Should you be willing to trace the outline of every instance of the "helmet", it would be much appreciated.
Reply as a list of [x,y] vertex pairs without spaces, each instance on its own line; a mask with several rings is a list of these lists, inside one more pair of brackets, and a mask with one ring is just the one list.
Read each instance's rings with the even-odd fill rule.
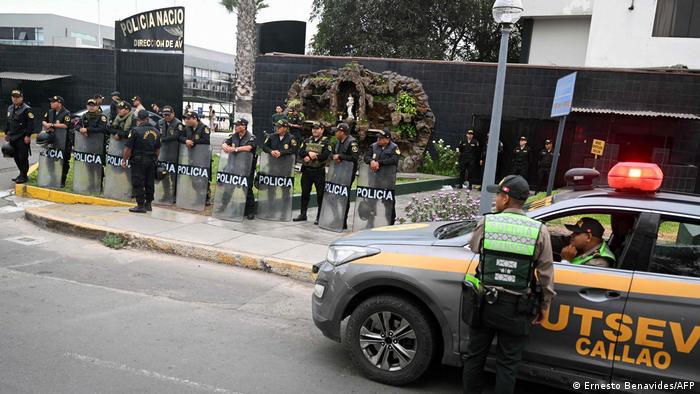
[[1,147],[3,157],[5,157],[9,158],[14,157],[14,149],[10,143],[6,143]]
[[168,172],[164,164],[160,163],[156,168],[156,174],[155,178],[158,180],[161,180],[165,178]]
[[36,143],[41,146],[46,146],[54,143],[55,139],[55,134],[44,131],[41,131],[38,135],[36,139]]

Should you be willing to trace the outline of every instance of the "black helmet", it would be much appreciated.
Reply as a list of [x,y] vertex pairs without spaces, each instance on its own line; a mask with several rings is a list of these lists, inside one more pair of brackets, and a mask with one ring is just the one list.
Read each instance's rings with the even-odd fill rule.
[[3,157],[5,157],[9,158],[14,157],[14,149],[10,143],[6,143],[1,147]]
[[158,180],[161,180],[165,178],[168,172],[164,164],[161,163],[160,162],[156,168],[156,174],[155,178]]
[[358,206],[357,212],[361,220],[366,221],[373,216],[375,216],[376,212],[375,211],[370,205],[367,201],[361,201]]
[[55,139],[55,134],[44,131],[41,131],[38,135],[36,139],[36,143],[41,146],[44,146],[49,145],[54,143]]

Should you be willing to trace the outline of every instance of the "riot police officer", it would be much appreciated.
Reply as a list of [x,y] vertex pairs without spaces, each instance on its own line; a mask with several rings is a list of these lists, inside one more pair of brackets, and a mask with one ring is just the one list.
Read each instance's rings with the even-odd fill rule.
[[111,123],[112,120],[116,117],[117,111],[117,105],[120,101],[124,101],[121,99],[121,95],[119,91],[114,91],[110,93],[111,98],[110,107],[109,122]]
[[[198,112],[194,111],[190,111],[184,115],[183,120],[185,125],[184,129],[179,138],[180,142],[185,144],[190,150],[196,145],[210,145],[210,131],[209,127],[201,121]],[[205,187],[207,191],[206,196],[206,205],[210,205],[210,197],[211,189],[209,186],[209,178]],[[211,174],[211,160],[209,166],[209,174]]]
[[12,179],[15,183],[21,184],[28,182],[28,176],[31,135],[34,133],[34,115],[32,109],[23,101],[24,97],[20,90],[11,90],[12,103],[7,109],[7,120],[5,140],[11,145],[14,151],[14,160],[19,171],[19,176]]
[[305,118],[304,114],[296,108],[291,108],[289,114],[287,115],[290,132],[294,138],[298,141],[302,141],[302,136],[303,126]]
[[[352,176],[350,182],[351,186],[354,181],[359,153],[359,148],[356,140],[349,134],[350,128],[347,123],[340,123],[336,127],[335,134],[337,141],[332,147],[328,147],[331,151],[331,159],[338,163],[345,161],[351,161],[353,164]],[[350,200],[348,199],[344,215],[344,222],[343,229],[347,229],[347,216],[348,216]]]
[[525,136],[521,136],[519,142],[519,146],[514,149],[514,153],[512,169],[512,175],[519,175],[527,180],[528,176],[530,161],[530,148],[527,144],[527,139]]
[[478,170],[479,160],[481,153],[481,148],[479,142],[474,136],[474,132],[471,129],[466,132],[466,138],[461,140],[458,145],[459,159],[459,181],[458,188],[463,188],[464,181],[468,178],[469,185],[467,189],[471,190],[478,177]]
[[539,152],[538,163],[538,191],[546,191],[548,183],[549,176],[553,159],[552,140],[547,139],[544,144],[544,148]]
[[66,133],[65,148],[63,152],[64,157],[61,180],[61,187],[65,187],[65,183],[70,164],[69,155],[71,149],[68,136],[68,132],[71,122],[70,112],[64,106],[64,99],[60,96],[53,96],[49,98],[50,106],[49,111],[45,113],[42,125],[45,130],[50,133],[54,133],[56,129],[65,129]]
[[95,99],[88,99],[86,105],[87,110],[82,117],[82,127],[77,130],[84,136],[97,133],[108,135],[108,119],[102,112],[97,105]]
[[165,105],[162,110],[162,114],[163,118],[159,120],[157,126],[159,130],[162,143],[173,141],[178,141],[184,131],[184,127],[181,121],[176,118],[173,108],[169,105]]
[[119,140],[123,138],[127,138],[133,126],[135,126],[135,117],[131,110],[131,106],[127,103],[122,101],[117,104],[117,112],[115,117],[108,125],[109,134],[112,135],[115,140]]
[[289,124],[286,120],[282,119],[276,123],[276,133],[267,135],[262,148],[263,151],[270,154],[273,158],[278,158],[282,156],[294,154],[297,152],[297,141],[292,134],[289,133]]
[[248,123],[248,119],[240,118],[234,122],[234,132],[224,142],[221,147],[223,151],[231,155],[235,155],[241,152],[251,152],[253,157],[249,174],[248,185],[250,185],[247,190],[245,209],[244,214],[249,220],[253,220],[255,216],[255,202],[253,192],[253,182],[256,163],[256,151],[257,143],[255,135],[247,129]]
[[[378,132],[377,141],[370,146],[370,155],[365,156],[365,162],[370,165],[370,169],[376,173],[382,166],[399,166],[400,150],[396,144],[390,140],[391,135],[389,128],[385,128]],[[395,210],[395,199],[392,202],[392,215],[390,221],[390,225],[394,224],[396,215]]]
[[302,194],[301,197],[301,211],[299,216],[293,219],[293,221],[307,221],[307,212],[312,186],[315,186],[318,211],[316,217],[314,224],[318,224],[324,192],[325,180],[325,168],[326,162],[330,154],[329,145],[329,139],[324,136],[324,127],[318,122],[314,122],[312,129],[312,136],[302,142],[299,149],[299,157],[302,161],[301,174],[302,172],[301,183]]
[[131,166],[131,176],[133,192],[137,202],[137,206],[129,209],[130,212],[139,213],[145,213],[152,210],[151,202],[154,200],[154,187],[156,168],[156,164],[160,148],[160,137],[157,129],[150,125],[149,120],[149,115],[147,111],[142,110],[137,113],[137,126],[130,131],[123,155],[122,167],[126,168],[128,161]]
[[465,280],[475,285],[482,297],[476,297],[475,309],[478,317],[470,326],[470,339],[464,359],[463,370],[463,385],[465,393],[480,393],[484,381],[480,377],[495,336],[497,341],[496,383],[494,393],[513,393],[516,379],[517,368],[533,324],[541,322],[555,294],[553,286],[553,257],[550,237],[546,225],[525,215],[522,207],[529,194],[529,186],[525,179],[516,175],[508,175],[499,184],[486,186],[488,191],[496,194],[495,200],[497,213],[485,215],[476,226],[469,244],[472,251],[481,254],[475,277],[467,273]]

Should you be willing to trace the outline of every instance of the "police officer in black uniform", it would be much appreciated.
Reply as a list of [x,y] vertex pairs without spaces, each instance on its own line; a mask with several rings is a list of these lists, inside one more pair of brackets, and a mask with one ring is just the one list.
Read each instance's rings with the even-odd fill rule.
[[[196,145],[210,145],[210,130],[208,126],[201,121],[198,112],[194,111],[190,111],[184,114],[183,120],[185,125],[184,129],[179,138],[180,142],[185,144],[190,150]],[[208,182],[207,185],[206,205],[210,205],[210,195],[211,189]],[[211,161],[209,167],[209,174],[211,174]],[[210,178],[206,181],[209,182]]]
[[[371,170],[375,172],[384,166],[399,166],[400,150],[396,144],[390,140],[391,134],[389,128],[385,128],[377,133],[377,141],[370,146],[370,154],[365,157],[365,163],[369,164]],[[396,215],[395,210],[395,201],[394,199],[392,209],[392,215],[389,224],[394,225]]]
[[[335,133],[337,141],[331,148],[331,159],[338,163],[345,161],[351,161],[353,164],[352,176],[350,182],[351,186],[354,181],[359,153],[359,148],[356,139],[350,135],[349,136],[350,128],[347,123],[340,123],[336,126]],[[349,210],[350,198],[348,200],[345,211],[343,229],[347,229],[347,218]]]
[[160,148],[160,138],[158,130],[149,124],[149,115],[146,110],[142,110],[137,113],[137,126],[130,131],[123,155],[122,167],[126,168],[127,160],[131,166],[131,173],[133,192],[138,205],[129,209],[130,212],[139,213],[145,213],[152,210],[151,203],[154,198],[154,186],[157,160]]
[[244,118],[240,118],[234,122],[234,132],[224,142],[221,147],[223,151],[231,155],[234,155],[241,152],[252,152],[253,158],[249,174],[248,181],[249,186],[247,191],[245,209],[244,213],[249,220],[253,220],[255,216],[255,202],[253,192],[253,183],[256,164],[256,151],[257,143],[255,135],[247,129],[248,124],[248,120]]
[[28,182],[27,174],[29,167],[29,161],[31,136],[34,132],[34,115],[31,108],[23,100],[23,93],[19,90],[12,90],[11,94],[12,98],[12,104],[8,107],[7,116],[6,134],[5,139],[12,147],[14,151],[14,160],[19,171],[19,176],[11,180],[19,184]]
[[547,186],[550,172],[551,166],[553,159],[552,140],[546,139],[544,144],[544,148],[539,152],[538,163],[538,191],[546,191]]
[[514,153],[512,171],[512,175],[519,175],[527,180],[528,176],[530,161],[530,155],[531,153],[530,148],[527,144],[527,139],[525,136],[521,136],[519,142],[519,146],[514,149]]
[[71,121],[70,111],[67,110],[64,106],[64,99],[60,96],[54,96],[49,98],[50,103],[50,107],[49,111],[45,113],[42,125],[45,130],[50,133],[54,133],[56,129],[65,129],[66,133],[65,148],[63,152],[64,157],[61,180],[61,187],[65,187],[65,183],[70,163],[70,152],[71,150],[69,138],[69,132]]
[[116,117],[117,109],[117,104],[122,101],[120,92],[118,91],[114,91],[110,93],[111,98],[110,109],[109,119],[110,123]]
[[459,181],[458,188],[463,188],[464,181],[468,179],[469,184],[468,189],[471,190],[478,177],[478,169],[481,152],[481,148],[479,142],[474,136],[474,132],[471,129],[466,132],[466,138],[460,140],[458,145],[459,159]]
[[[289,131],[289,124],[287,120],[281,118],[276,125],[276,133],[267,135],[262,148],[263,151],[269,154],[274,158],[279,158],[288,155],[294,155],[297,153],[298,143],[294,137]],[[287,193],[292,191],[286,188],[283,190],[283,199],[287,199],[289,197]],[[274,189],[269,187],[268,192],[269,199],[273,198]]]
[[293,221],[307,221],[307,212],[312,186],[315,186],[317,199],[317,204],[318,210],[314,224],[318,224],[324,192],[325,180],[325,167],[327,159],[330,155],[329,144],[329,139],[324,136],[324,127],[318,122],[314,122],[312,129],[312,136],[302,142],[299,149],[299,157],[302,161],[301,174],[302,172],[301,183],[302,192],[301,201],[301,211],[299,216],[293,219]]
[[161,143],[173,141],[179,141],[180,136],[184,133],[184,125],[180,120],[176,118],[175,113],[172,107],[168,105],[165,105],[162,110],[162,114],[163,118],[158,121],[157,127],[160,133]]

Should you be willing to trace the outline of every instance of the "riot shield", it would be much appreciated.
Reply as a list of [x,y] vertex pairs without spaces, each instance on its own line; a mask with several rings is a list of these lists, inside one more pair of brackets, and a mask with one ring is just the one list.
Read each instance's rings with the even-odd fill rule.
[[258,207],[256,217],[267,220],[284,221],[291,221],[292,215],[292,203],[294,178],[294,171],[295,155],[287,155],[276,158],[267,153],[263,153],[260,157],[260,168],[256,178],[256,186],[258,189]]
[[158,164],[165,167],[167,174],[160,180],[156,179],[154,193],[154,203],[157,204],[171,205],[175,203],[177,175],[177,171],[179,151],[179,141],[169,141],[161,144],[158,160]]
[[127,168],[122,168],[121,163],[123,159],[123,153],[126,143],[126,139],[121,139],[117,140],[114,135],[110,136],[106,154],[105,167],[104,188],[103,193],[104,197],[124,201],[129,201],[132,196],[131,169],[127,161]]
[[338,163],[331,161],[324,188],[324,193],[319,220],[319,227],[328,230],[342,233],[343,229],[346,209],[349,198],[353,176],[354,163],[349,161],[342,161]]
[[198,211],[202,211],[205,209],[207,194],[209,185],[211,166],[211,149],[210,145],[196,145],[190,149],[184,144],[181,144],[179,148],[179,158],[177,182],[176,206],[179,208]]
[[355,202],[355,212],[353,224],[353,231],[357,231],[377,227],[391,225],[395,200],[396,166],[381,166],[377,172],[373,172],[367,164],[361,163],[359,167],[358,175],[357,194]]
[[78,193],[87,194],[99,194],[101,190],[104,159],[104,135],[100,133],[90,134],[84,136],[78,131],[74,131],[74,147],[72,156],[74,160],[73,164],[74,168],[73,179],[73,190]]
[[39,160],[39,165],[37,177],[37,185],[41,187],[60,188],[61,184],[62,172],[64,160],[70,160],[69,153],[67,149],[67,137],[68,129],[54,129],[54,142],[41,149]]
[[243,220],[245,212],[246,198],[249,187],[252,187],[252,178],[250,178],[250,172],[253,161],[253,152],[244,152],[229,154],[222,151],[220,154],[219,166],[217,174],[216,192],[213,205],[212,216],[219,219],[239,222]]

